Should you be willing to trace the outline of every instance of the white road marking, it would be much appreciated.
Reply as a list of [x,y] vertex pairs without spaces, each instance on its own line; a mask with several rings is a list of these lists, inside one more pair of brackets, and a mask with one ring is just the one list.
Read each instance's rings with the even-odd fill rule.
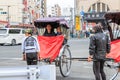
[[22,60],[22,58],[0,58],[0,60]]

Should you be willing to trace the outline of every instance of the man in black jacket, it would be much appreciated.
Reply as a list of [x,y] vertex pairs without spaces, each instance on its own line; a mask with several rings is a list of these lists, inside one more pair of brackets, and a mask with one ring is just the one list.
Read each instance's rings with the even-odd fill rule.
[[93,29],[95,33],[94,35],[90,37],[90,39],[89,52],[90,56],[88,58],[89,63],[92,59],[93,57],[93,71],[95,75],[96,80],[101,80],[99,79],[106,80],[106,76],[104,72],[104,64],[106,56],[106,54],[110,52],[110,42],[109,37],[105,34],[104,34],[101,26],[99,25],[98,25],[93,28]]

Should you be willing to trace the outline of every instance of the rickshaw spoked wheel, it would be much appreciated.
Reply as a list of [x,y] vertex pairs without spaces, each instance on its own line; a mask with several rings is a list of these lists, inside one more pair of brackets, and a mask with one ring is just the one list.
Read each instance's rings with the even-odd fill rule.
[[71,53],[67,45],[66,45],[63,50],[62,55],[61,55],[59,60],[60,60],[59,64],[60,72],[63,77],[66,77],[70,74],[72,61],[71,60]]

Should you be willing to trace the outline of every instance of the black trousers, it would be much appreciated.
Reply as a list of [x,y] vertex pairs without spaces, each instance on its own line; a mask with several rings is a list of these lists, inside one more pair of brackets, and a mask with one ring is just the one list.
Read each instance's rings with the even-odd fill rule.
[[106,80],[106,76],[104,70],[104,62],[106,61],[93,61],[93,71],[95,76],[95,80],[102,80],[100,79],[105,80]]
[[37,65],[37,59],[38,61],[37,57],[38,58],[37,56],[37,52],[33,53],[26,53],[26,57],[27,65]]

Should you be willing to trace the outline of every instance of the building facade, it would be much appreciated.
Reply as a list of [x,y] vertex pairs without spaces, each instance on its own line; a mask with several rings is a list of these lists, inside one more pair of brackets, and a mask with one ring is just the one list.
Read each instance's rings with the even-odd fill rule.
[[0,20],[4,21],[13,22],[20,22],[21,24],[22,20],[23,8],[24,7],[23,4],[22,0],[0,0]]
[[100,12],[113,11],[120,11],[120,0],[75,0],[75,8],[76,8],[75,12],[76,14],[80,14],[80,11],[84,10],[82,11],[86,12]]
[[47,4],[46,6],[47,0],[40,0],[41,2],[40,13],[40,17],[46,17],[47,15],[47,6],[46,8]]
[[23,23],[27,23],[32,24],[34,21],[35,20],[41,17],[46,17],[46,0],[24,0],[23,4],[24,2],[24,18]]
[[[95,24],[100,22],[104,25],[105,25],[104,16],[105,13],[108,12],[120,11],[120,0],[75,0],[75,16],[80,16],[81,18],[80,17],[81,21],[81,29],[84,30],[88,27],[89,29],[91,27],[92,28]],[[86,27],[84,26],[84,22],[87,22],[88,23]]]
[[29,23],[29,24],[33,23],[33,21],[41,17],[46,17],[47,13],[46,12],[46,0],[24,0],[24,23]]
[[61,16],[61,7],[57,4],[56,4],[52,7],[51,8],[51,16],[57,16],[57,17]]
[[[1,22],[3,21],[7,21],[11,26],[11,24],[15,25],[13,24],[18,25],[19,23],[26,24],[32,24],[34,20],[35,20],[41,17],[45,17],[46,15],[46,0],[0,0],[0,20]],[[1,24],[3,23],[0,23]]]
[[23,0],[24,9],[23,10],[23,23],[26,24],[32,24],[34,20],[40,17],[40,6],[39,8],[40,4],[40,1],[34,0]]

